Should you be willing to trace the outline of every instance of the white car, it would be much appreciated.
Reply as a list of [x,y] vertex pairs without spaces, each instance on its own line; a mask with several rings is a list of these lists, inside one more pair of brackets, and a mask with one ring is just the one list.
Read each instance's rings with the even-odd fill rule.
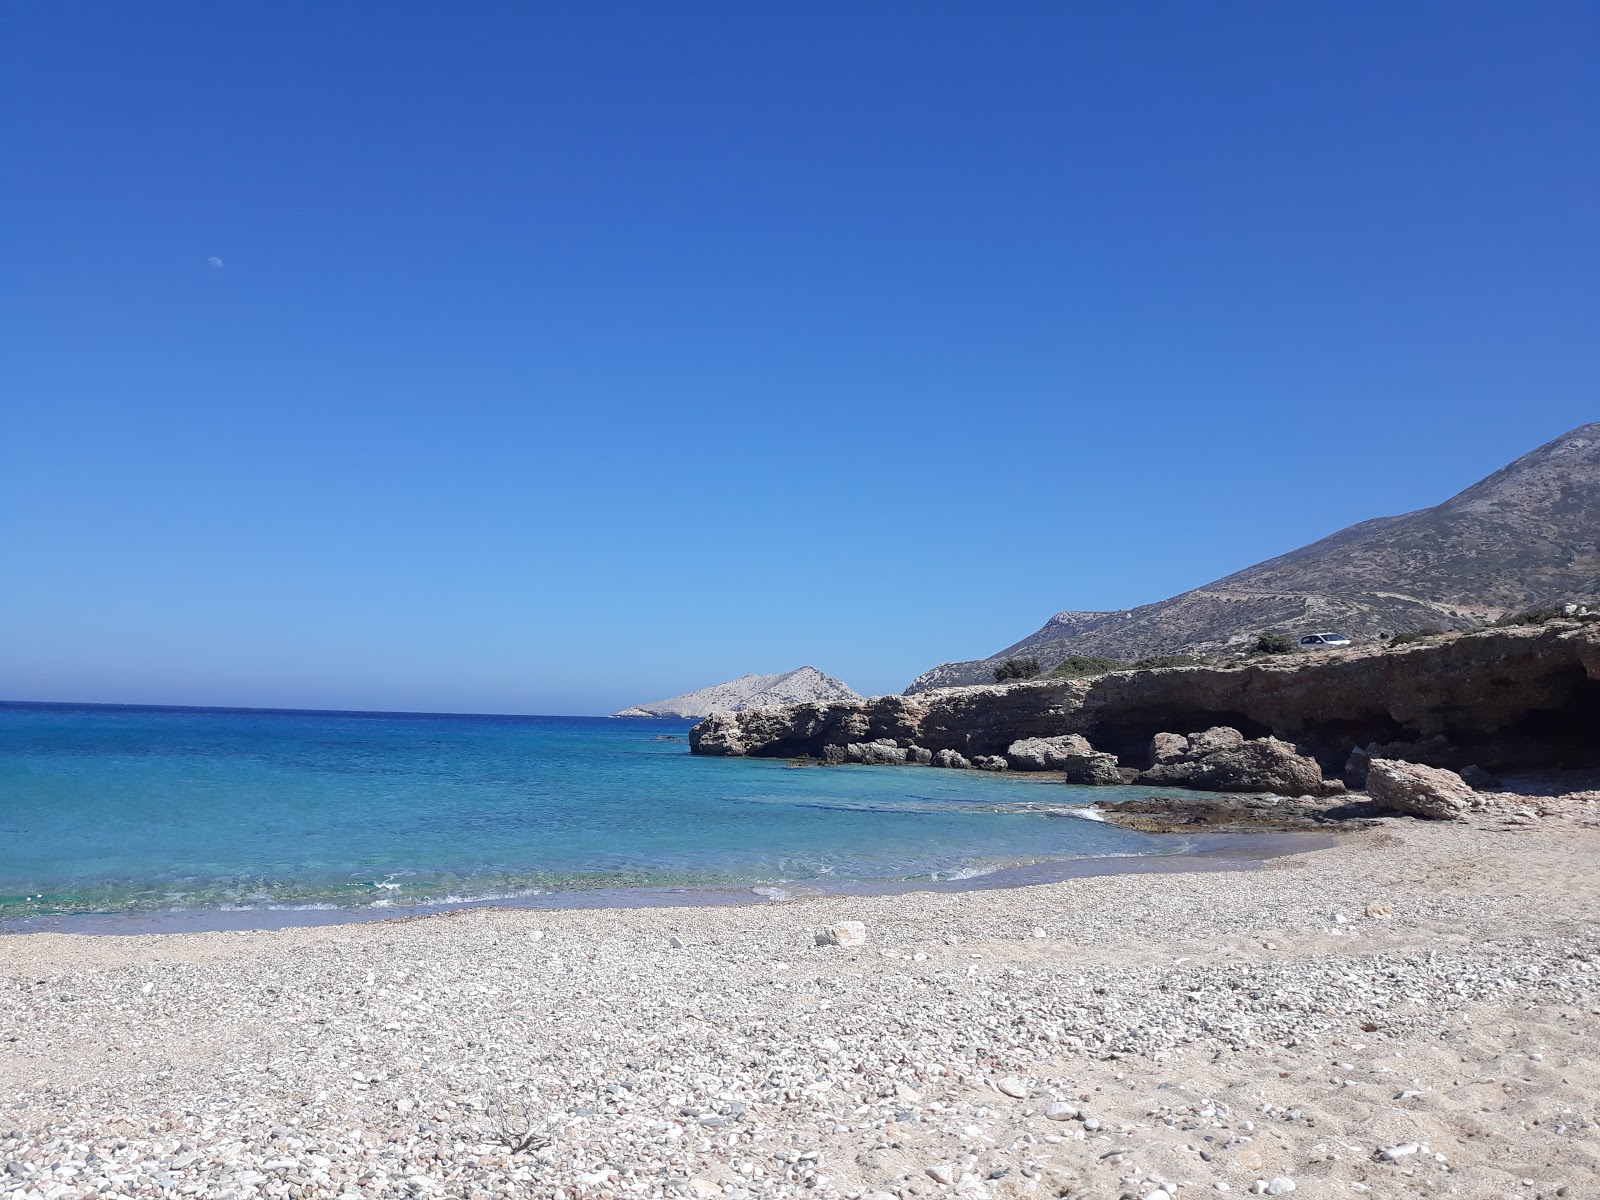
[[1303,650],[1348,646],[1352,643],[1350,638],[1342,634],[1331,632],[1321,632],[1304,635],[1298,639],[1298,647]]

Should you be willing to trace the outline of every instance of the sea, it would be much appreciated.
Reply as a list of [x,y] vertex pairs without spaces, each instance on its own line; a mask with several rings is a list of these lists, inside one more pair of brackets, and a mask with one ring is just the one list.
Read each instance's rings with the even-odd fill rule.
[[864,893],[1009,884],[1156,864],[1152,860],[1219,852],[1218,839],[1142,835],[1094,819],[1090,804],[1145,790],[1078,787],[1019,776],[915,767],[795,765],[786,760],[711,758],[689,753],[689,721],[634,719],[0,703],[0,929],[135,932],[176,928],[242,928],[376,918],[486,903],[557,907],[620,904],[763,902],[822,892]]

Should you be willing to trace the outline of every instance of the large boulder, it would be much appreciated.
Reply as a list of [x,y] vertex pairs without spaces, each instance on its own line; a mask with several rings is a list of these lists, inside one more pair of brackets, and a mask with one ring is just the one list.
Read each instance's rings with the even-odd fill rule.
[[888,739],[880,739],[869,743],[851,743],[846,746],[846,760],[871,765],[895,765],[907,763],[908,751]]
[[1215,726],[1201,732],[1190,735],[1187,739],[1187,751],[1185,757],[1189,759],[1199,759],[1224,752],[1238,750],[1245,744],[1245,737],[1239,730],[1226,726]]
[[1187,749],[1179,758],[1158,762],[1136,778],[1140,783],[1193,788],[1199,790],[1238,792],[1271,792],[1288,796],[1327,796],[1345,791],[1342,782],[1325,780],[1317,760],[1301,754],[1289,743],[1270,737],[1246,741],[1237,730],[1219,727],[1189,737]]
[[1115,786],[1124,783],[1116,754],[1091,752],[1070,757],[1062,767],[1066,783],[1099,786]]
[[1083,737],[1075,733],[1051,737],[1032,737],[1015,741],[1009,747],[1005,756],[1012,770],[1062,770],[1072,759],[1094,753],[1093,746]]
[[1158,732],[1152,738],[1149,751],[1149,757],[1152,765],[1167,762],[1183,760],[1189,754],[1189,739],[1182,735],[1165,732]]
[[936,767],[955,769],[970,769],[973,765],[965,756],[951,749],[940,749],[933,754],[932,765]]
[[980,770],[993,771],[1004,771],[1008,769],[1009,765],[1005,757],[997,755],[991,756],[980,756],[974,757],[971,761],[973,766]]
[[1474,807],[1477,799],[1474,791],[1455,771],[1394,759],[1375,758],[1367,766],[1367,791],[1372,800],[1382,807],[1398,813],[1427,819],[1448,820],[1463,820],[1468,810]]

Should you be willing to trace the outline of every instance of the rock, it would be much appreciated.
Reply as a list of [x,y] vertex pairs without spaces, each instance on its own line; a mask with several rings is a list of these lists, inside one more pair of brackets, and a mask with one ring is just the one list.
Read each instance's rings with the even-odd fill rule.
[[933,759],[933,752],[923,747],[917,746],[907,747],[907,762],[923,765],[930,765]]
[[719,1195],[722,1190],[721,1186],[710,1180],[703,1178],[697,1177],[688,1180],[687,1189],[690,1194],[702,1200]]
[[[1300,754],[1294,746],[1273,737],[1244,741],[1237,731],[1218,728],[1190,738],[1190,751],[1181,759],[1160,763],[1139,774],[1136,782],[1216,791],[1269,792],[1287,796],[1325,796],[1343,793],[1342,782],[1325,780],[1317,760]],[[1202,746],[1211,747],[1198,754],[1195,747],[1198,738]],[[1240,741],[1234,742],[1223,734],[1234,734]]]
[[1373,801],[1388,810],[1425,819],[1462,820],[1476,800],[1474,791],[1453,771],[1389,759],[1373,759],[1368,766],[1367,790]]
[[846,748],[838,744],[829,744],[823,747],[820,757],[823,762],[829,765],[841,765],[847,761]]
[[859,921],[842,921],[815,931],[815,943],[820,946],[856,947],[864,945],[866,940],[866,929],[864,923]]
[[1232,727],[1217,726],[1189,736],[1187,740],[1187,750],[1184,756],[1187,760],[1201,759],[1210,755],[1238,749],[1246,743],[1242,733]]
[[1158,732],[1152,737],[1149,750],[1149,758],[1152,765],[1181,759],[1188,753],[1188,738],[1182,735],[1164,732]]
[[1025,1099],[1031,1094],[1031,1090],[1027,1084],[1020,1080],[1013,1077],[1008,1077],[997,1081],[996,1086],[999,1091],[1008,1096],[1018,1099]]
[[672,935],[669,939],[669,945],[675,949],[683,949],[687,946],[682,938],[676,935]]
[[973,765],[965,756],[953,750],[947,749],[941,749],[933,753],[932,765],[936,767],[955,769],[970,769]]
[[1474,764],[1469,764],[1461,769],[1459,773],[1463,781],[1470,787],[1476,791],[1490,791],[1497,790],[1503,787],[1503,781],[1498,777],[1486,771]]
[[1209,796],[1179,795],[1154,795],[1123,801],[1104,801],[1096,805],[1107,822],[1146,833],[1196,832],[1307,832],[1328,829],[1333,822],[1348,828],[1363,828],[1379,824],[1375,807],[1314,798],[1287,799],[1277,796],[1226,794]]
[[925,1168],[926,1174],[936,1182],[945,1185],[951,1185],[955,1180],[956,1174],[952,1166],[945,1164],[937,1164]]
[[1010,768],[1016,770],[1061,770],[1070,760],[1094,753],[1094,749],[1083,736],[1075,734],[1067,734],[1049,738],[1035,737],[1017,740],[1010,745],[1005,755]]
[[980,770],[993,771],[1005,771],[1010,766],[1004,757],[996,755],[994,756],[975,756],[972,760],[973,766]]
[[881,739],[868,743],[851,743],[846,746],[846,760],[869,765],[893,765],[904,764],[908,757],[908,751],[889,739]]
[[1124,782],[1117,757],[1109,753],[1093,752],[1086,754],[1074,756],[1063,766],[1065,783],[1095,786],[1118,786]]
[[1048,1107],[1045,1114],[1048,1119],[1055,1121],[1069,1121],[1077,1119],[1081,1113],[1075,1105],[1059,1101],[1053,1101]]
[[1387,919],[1393,917],[1393,909],[1388,905],[1377,903],[1370,903],[1365,907],[1364,914],[1367,918],[1378,919]]
[[1143,1200],[1173,1200],[1171,1194],[1163,1188],[1158,1188],[1144,1195]]
[[1266,1194],[1272,1196],[1279,1196],[1287,1194],[1296,1189],[1296,1184],[1291,1178],[1284,1176],[1277,1176],[1269,1181],[1266,1188]]
[[1384,1148],[1379,1150],[1376,1157],[1381,1161],[1388,1162],[1396,1162],[1401,1158],[1417,1153],[1420,1149],[1419,1143],[1413,1141]]

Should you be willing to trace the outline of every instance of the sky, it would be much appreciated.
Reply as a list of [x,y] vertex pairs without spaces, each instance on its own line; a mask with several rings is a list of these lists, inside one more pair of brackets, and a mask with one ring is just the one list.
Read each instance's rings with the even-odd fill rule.
[[997,652],[1063,609],[1106,610],[1162,599],[1366,518],[1431,505],[1599,412],[1600,8],[1591,3],[1005,2],[634,3],[11,0],[0,8],[0,380],[0,699],[515,713],[600,713],[742,675],[812,664],[872,694],[898,690],[930,665]]

